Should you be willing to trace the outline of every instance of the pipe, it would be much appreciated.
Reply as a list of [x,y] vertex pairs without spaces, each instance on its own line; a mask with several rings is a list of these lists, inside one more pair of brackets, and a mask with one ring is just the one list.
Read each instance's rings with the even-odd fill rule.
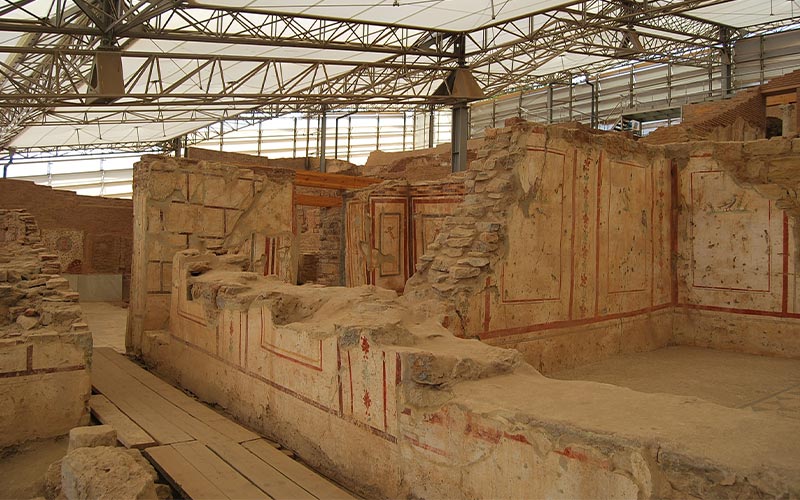
[[9,156],[8,160],[3,167],[3,173],[2,178],[7,178],[7,174],[9,166],[13,163],[14,155],[17,149],[13,148],[9,148]]

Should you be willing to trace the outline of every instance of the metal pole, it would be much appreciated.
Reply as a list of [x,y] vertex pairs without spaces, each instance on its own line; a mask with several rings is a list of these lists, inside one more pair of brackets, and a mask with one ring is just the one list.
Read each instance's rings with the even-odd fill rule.
[[322,107],[321,121],[321,125],[319,155],[319,168],[322,173],[326,172],[326,134],[327,130],[326,126],[327,122],[327,108],[324,104]]
[[452,111],[451,144],[451,148],[452,172],[466,171],[467,167],[467,143],[469,135],[469,108],[466,102],[462,101],[454,105]]
[[434,122],[435,118],[434,109],[434,105],[430,105],[429,119],[428,142],[428,147],[433,149],[434,143]]

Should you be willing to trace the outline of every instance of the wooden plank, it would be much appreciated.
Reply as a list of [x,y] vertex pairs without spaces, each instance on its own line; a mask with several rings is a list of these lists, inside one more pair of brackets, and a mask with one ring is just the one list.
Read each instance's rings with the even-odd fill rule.
[[317,498],[277,470],[241,445],[227,440],[216,439],[212,437],[205,444],[226,462],[275,500],[313,500]]
[[161,397],[131,377],[123,373],[118,373],[118,367],[102,356],[93,356],[92,377],[92,385],[124,413],[141,427],[160,444],[168,444],[193,440],[193,437],[179,427],[174,418],[174,412],[170,411],[169,406],[180,413],[179,410]]
[[135,448],[140,449],[156,445],[156,441],[139,426],[103,395],[92,395],[89,402],[92,414],[102,423],[114,427],[117,433],[117,438],[126,448]]
[[184,457],[169,445],[160,446],[147,448],[144,453],[157,470],[162,474],[183,497],[196,500],[209,499],[224,499],[229,498],[207,478],[202,472],[197,469]]
[[340,197],[319,196],[297,193],[294,194],[294,201],[295,205],[322,207],[340,207],[342,204],[342,198]]
[[251,431],[209,408],[151,373],[132,362],[124,356],[109,348],[96,348],[95,352],[115,364],[118,368],[193,417],[209,424],[218,431],[236,442],[241,442],[259,439],[259,435]]
[[269,499],[270,497],[253,484],[203,444],[198,442],[189,442],[171,445],[173,449],[181,455],[217,487],[221,490],[226,497],[233,499]]
[[352,500],[356,498],[346,491],[300,463],[290,458],[263,440],[257,440],[244,443],[241,445],[283,474],[292,481],[300,485],[311,494],[320,499],[331,499]]
[[790,92],[776,95],[766,96],[766,105],[769,106],[785,104],[793,103],[797,101],[797,97],[796,92],[792,91]]
[[296,171],[294,182],[296,186],[312,187],[330,189],[346,190],[347,189],[357,189],[383,182],[383,180],[369,177],[344,175],[305,171]]

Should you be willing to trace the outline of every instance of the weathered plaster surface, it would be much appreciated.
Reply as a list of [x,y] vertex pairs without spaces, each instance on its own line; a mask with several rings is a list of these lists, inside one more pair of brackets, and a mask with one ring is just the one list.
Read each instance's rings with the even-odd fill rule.
[[223,405],[240,418],[298,451],[302,458],[369,497],[458,498],[583,497],[662,498],[800,495],[800,453],[791,438],[800,430],[800,422],[781,417],[725,408],[693,398],[641,393],[605,384],[551,380],[527,365],[516,351],[492,347],[477,341],[456,338],[412,299],[397,297],[393,291],[372,287],[344,288],[290,285],[246,271],[247,259],[185,250],[175,255],[171,329],[146,333],[141,350],[147,362],[202,397]]
[[32,439],[62,435],[75,426],[87,423],[89,417],[87,404],[90,393],[91,335],[86,324],[82,322],[77,293],[69,290],[67,281],[57,275],[60,265],[57,255],[47,253],[41,241],[40,232],[32,216],[21,210],[0,210],[0,402],[0,448]]
[[294,237],[292,186],[293,172],[278,169],[256,172],[243,168],[206,162],[146,155],[135,167],[134,186],[134,257],[130,314],[126,346],[138,353],[139,339],[145,330],[165,327],[169,322],[172,258],[176,251],[193,248],[221,253],[236,252],[246,255],[249,260],[249,269],[277,275],[293,283],[297,275],[297,256]]

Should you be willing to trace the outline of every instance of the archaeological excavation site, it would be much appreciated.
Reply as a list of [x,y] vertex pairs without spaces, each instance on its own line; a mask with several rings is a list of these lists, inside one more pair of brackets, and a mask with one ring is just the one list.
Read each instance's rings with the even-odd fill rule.
[[800,487],[800,22],[798,2],[751,0],[579,0],[560,4],[522,0],[295,2],[24,0],[0,8],[0,500],[333,499],[799,499]]

